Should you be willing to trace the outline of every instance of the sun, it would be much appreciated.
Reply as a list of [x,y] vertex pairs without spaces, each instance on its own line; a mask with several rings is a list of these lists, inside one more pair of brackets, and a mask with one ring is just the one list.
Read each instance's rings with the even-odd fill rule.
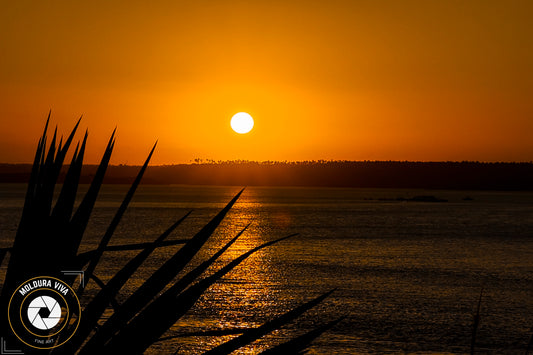
[[247,133],[251,131],[254,125],[254,121],[252,117],[247,113],[243,112],[239,112],[234,115],[231,120],[231,126],[234,131],[240,134],[244,134]]

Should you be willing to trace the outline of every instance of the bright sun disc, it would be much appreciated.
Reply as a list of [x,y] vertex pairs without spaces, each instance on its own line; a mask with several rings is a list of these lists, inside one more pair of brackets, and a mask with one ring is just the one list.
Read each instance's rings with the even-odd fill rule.
[[239,112],[233,116],[230,123],[233,130],[238,133],[243,134],[248,133],[253,128],[254,124],[253,118],[247,113],[243,112]]

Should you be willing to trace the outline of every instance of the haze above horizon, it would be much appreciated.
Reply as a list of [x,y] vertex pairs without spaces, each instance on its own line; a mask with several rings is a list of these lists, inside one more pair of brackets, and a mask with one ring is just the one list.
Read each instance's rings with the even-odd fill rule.
[[[0,22],[0,163],[30,163],[49,110],[53,110],[51,122],[64,137],[83,113],[79,139],[85,128],[90,129],[86,163],[97,164],[113,129],[119,127],[112,164],[141,164],[155,140],[159,141],[153,165],[187,163],[200,156],[216,160],[291,161],[319,160],[444,161],[533,161],[533,66],[533,27],[530,21],[533,5],[530,1],[371,1],[265,1],[126,2],[15,1],[3,3]],[[230,128],[230,118],[237,112],[248,112],[255,121],[253,131],[240,135]]]

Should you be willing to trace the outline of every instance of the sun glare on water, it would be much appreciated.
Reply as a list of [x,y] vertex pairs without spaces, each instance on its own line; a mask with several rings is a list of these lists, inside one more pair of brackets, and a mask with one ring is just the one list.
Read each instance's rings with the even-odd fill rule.
[[231,126],[234,131],[240,134],[244,134],[247,133],[251,131],[254,125],[254,121],[252,117],[247,113],[243,112],[239,112],[234,115],[231,120]]

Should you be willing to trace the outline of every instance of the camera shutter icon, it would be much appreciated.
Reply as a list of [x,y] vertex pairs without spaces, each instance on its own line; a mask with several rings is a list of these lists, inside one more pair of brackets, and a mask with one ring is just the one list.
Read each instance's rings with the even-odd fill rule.
[[36,328],[42,330],[48,330],[54,327],[60,322],[61,318],[61,307],[56,299],[52,297],[48,296],[38,296],[30,302],[27,312],[28,318],[31,324]]

